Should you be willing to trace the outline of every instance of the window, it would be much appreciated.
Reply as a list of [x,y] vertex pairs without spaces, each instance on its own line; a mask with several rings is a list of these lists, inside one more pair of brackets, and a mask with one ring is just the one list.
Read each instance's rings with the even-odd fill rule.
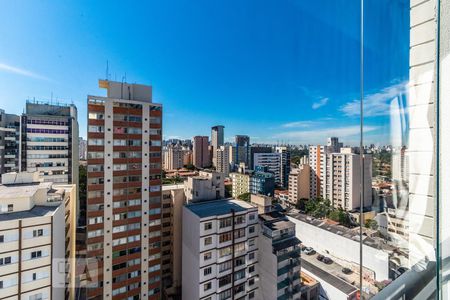
[[230,227],[232,222],[232,219],[230,218],[223,218],[225,219],[220,219],[219,222],[219,228],[221,228]]
[[249,274],[250,273],[254,272],[255,268],[253,264],[252,267],[251,265],[248,269]]
[[37,251],[31,252],[31,259],[33,259],[37,258],[42,257],[42,251],[38,250],[40,251]]
[[256,245],[255,244],[255,239],[249,239],[248,241],[249,247]]
[[251,252],[250,254],[249,252],[249,260],[253,260],[255,257],[255,252]]
[[204,240],[204,244],[205,246],[213,244],[212,243],[212,237],[206,237]]
[[0,265],[4,265],[11,264],[12,258],[10,257],[3,257],[5,258],[0,258]]
[[255,220],[256,216],[255,214],[250,214],[249,216],[249,220]]
[[8,212],[13,212],[13,204],[8,204]]
[[210,267],[208,267],[204,269],[204,276],[210,275],[212,272],[212,268]]
[[33,281],[37,280],[37,273],[32,273],[32,279]]
[[219,300],[223,300],[230,299],[231,297],[232,292],[231,289],[227,289],[229,290],[224,291],[219,294]]
[[4,235],[0,235],[0,243],[4,243],[5,239],[4,240]]
[[212,253],[210,252],[208,252],[204,254],[204,258],[205,262],[206,260],[210,260],[212,257]]
[[37,237],[45,235],[44,234],[44,230],[42,229],[36,229],[38,230],[33,230],[33,237]]
[[233,240],[232,239],[232,234],[231,232],[227,232],[227,233],[220,234],[219,239],[219,243],[223,243],[229,241]]
[[232,249],[231,246],[227,246],[229,247],[226,247],[219,249],[219,256],[220,258],[231,254]]
[[223,272],[232,268],[232,261],[230,260],[219,264],[219,273]]
[[212,283],[210,282],[208,282],[204,284],[204,291],[207,291],[211,289],[212,287]]
[[218,282],[219,288],[220,288],[226,285],[231,283],[231,274],[225,276],[221,278],[220,277]]
[[250,234],[255,232],[255,226],[250,226],[249,228],[249,232]]
[[204,229],[205,231],[213,229],[212,228],[212,222],[208,222],[204,224]]

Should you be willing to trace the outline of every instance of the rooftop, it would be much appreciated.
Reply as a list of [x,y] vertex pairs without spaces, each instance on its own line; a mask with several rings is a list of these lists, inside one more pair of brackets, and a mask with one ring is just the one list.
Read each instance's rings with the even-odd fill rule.
[[50,189],[53,183],[50,182],[40,182],[36,183],[28,183],[18,184],[0,185],[0,199],[22,198],[27,197],[31,197],[40,189]]
[[229,214],[233,210],[236,212],[241,212],[245,211],[249,209],[257,209],[254,206],[244,201],[232,199],[220,199],[222,200],[217,200],[201,202],[193,203],[185,205],[185,207],[201,218],[204,218],[214,216]]
[[173,190],[180,189],[184,189],[184,184],[168,184],[166,185],[162,185],[162,191]]
[[49,216],[53,215],[56,210],[57,210],[59,206],[34,206],[31,210],[0,214],[0,222],[5,221],[9,221],[13,220],[31,218]]
[[[317,227],[352,240],[359,243],[359,227],[351,229],[341,225],[335,225],[328,222],[324,219],[318,219],[301,213],[295,210],[291,210],[287,215],[301,221]],[[392,251],[396,248],[387,244],[383,239],[375,237],[375,238],[366,235],[363,228],[363,243],[367,246],[377,249],[388,251]]]

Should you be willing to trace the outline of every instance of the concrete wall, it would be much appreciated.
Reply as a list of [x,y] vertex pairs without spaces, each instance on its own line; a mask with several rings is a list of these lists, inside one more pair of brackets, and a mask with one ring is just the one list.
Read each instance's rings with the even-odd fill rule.
[[[359,241],[355,241],[309,224],[288,216],[288,219],[296,224],[296,236],[301,240],[304,245],[312,247],[319,252],[330,256],[335,260],[339,260],[341,264],[346,265],[359,264]],[[363,266],[371,270],[375,273],[375,279],[378,281],[384,280],[389,278],[389,260],[388,253],[365,245],[363,247]]]

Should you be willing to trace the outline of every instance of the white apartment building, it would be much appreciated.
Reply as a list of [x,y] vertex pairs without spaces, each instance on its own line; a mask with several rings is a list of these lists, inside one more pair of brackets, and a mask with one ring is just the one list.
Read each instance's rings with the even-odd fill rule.
[[79,140],[77,116],[77,108],[73,105],[56,104],[34,101],[27,101],[26,106],[26,113],[22,115],[21,126],[21,138],[22,142],[20,151],[22,157],[22,161],[26,161],[26,165],[21,167],[22,171],[26,171],[30,172],[39,171],[45,182],[46,181],[57,183],[78,183]]
[[281,184],[281,153],[255,153],[253,159],[254,164],[255,168],[258,166],[267,167],[269,172],[273,173],[275,177],[275,183],[277,184]]
[[0,185],[0,298],[7,299],[74,299],[75,266],[72,262],[75,256],[75,227],[76,221],[75,214],[70,214],[74,210],[76,190],[75,185],[55,185],[50,182],[40,182],[38,172],[33,173],[8,173],[2,175],[2,185]]
[[215,157],[216,161],[216,171],[222,173],[226,177],[228,177],[230,170],[230,164],[229,151],[226,146],[220,146],[216,151]]
[[224,176],[222,173],[211,171],[200,171],[198,176],[188,177],[184,184],[184,192],[188,203],[191,202],[211,200],[220,199],[224,198],[225,194],[224,181]]
[[[326,164],[326,171],[323,183],[323,194],[324,198],[331,201],[332,206],[337,208],[340,207],[345,210],[350,211],[360,207],[361,183],[361,156],[350,152],[347,148],[342,148],[340,153],[332,153],[327,155]],[[364,154],[364,163],[363,161],[364,173],[363,192],[364,198],[364,207],[372,206],[372,156],[368,154]]]
[[299,199],[309,199],[310,193],[310,167],[307,163],[299,166],[300,168],[292,169],[289,175],[289,183],[288,187],[289,195],[289,202],[295,205]]
[[243,201],[235,200],[219,200],[188,204],[183,209],[183,216],[182,253],[182,291],[183,299],[217,300],[222,299],[261,299],[258,290],[258,217],[257,208]]
[[327,150],[327,146],[319,145],[314,146],[309,146],[309,154],[310,176],[310,199],[315,199],[323,196],[322,191],[323,183],[325,175],[326,158]]

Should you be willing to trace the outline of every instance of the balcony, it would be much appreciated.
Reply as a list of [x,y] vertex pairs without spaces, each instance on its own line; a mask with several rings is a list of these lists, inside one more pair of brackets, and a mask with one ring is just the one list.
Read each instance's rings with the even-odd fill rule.
[[285,260],[291,258],[295,259],[300,257],[300,252],[301,252],[300,248],[293,249],[295,250],[282,254],[278,255],[277,256],[277,261],[280,262]]
[[292,269],[296,268],[294,267],[300,266],[300,260],[298,259],[293,259],[289,264],[279,269],[278,268],[277,275],[280,276],[294,270]]

